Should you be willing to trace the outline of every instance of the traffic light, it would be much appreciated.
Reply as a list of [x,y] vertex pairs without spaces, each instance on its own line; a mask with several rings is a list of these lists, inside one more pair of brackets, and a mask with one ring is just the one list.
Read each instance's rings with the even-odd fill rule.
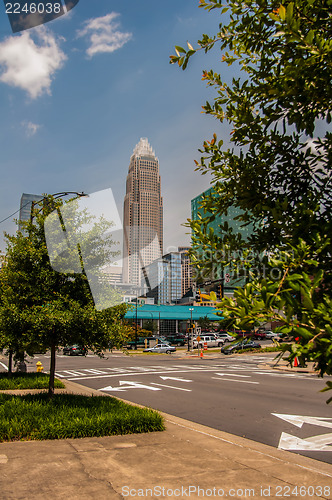
[[195,295],[195,299],[198,303],[199,302],[201,301],[201,297],[200,290],[197,290]]
[[222,289],[222,285],[221,284],[217,286],[216,295],[218,300],[221,300],[223,297]]

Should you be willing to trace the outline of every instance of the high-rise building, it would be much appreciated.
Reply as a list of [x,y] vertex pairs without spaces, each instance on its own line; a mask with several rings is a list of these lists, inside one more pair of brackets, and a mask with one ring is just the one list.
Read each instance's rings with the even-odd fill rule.
[[[243,212],[238,208],[232,206],[228,208],[228,215],[215,215],[214,220],[208,223],[208,228],[212,228],[216,234],[221,234],[221,230],[220,226],[226,222],[227,222],[229,227],[231,227],[234,233],[240,233],[245,239],[252,234],[253,229],[251,224],[244,226],[242,221],[235,219]],[[208,196],[213,196],[217,199],[220,195],[214,191],[213,186],[193,199],[191,201],[191,220],[199,220],[199,214],[203,217],[211,216],[212,214],[209,212],[204,212],[202,208],[202,203],[204,198]]]
[[129,169],[126,184],[126,193],[124,201],[124,212],[123,277],[123,282],[140,285],[141,280],[141,269],[162,256],[163,250],[163,207],[159,169],[159,162],[147,139],[142,137],[136,146],[130,159]]
[[193,270],[190,258],[188,253],[191,247],[185,246],[187,247],[178,247],[178,250],[181,255],[182,273],[182,296],[183,296],[192,288],[193,280],[192,281]]
[[177,302],[182,296],[182,273],[181,252],[170,252],[159,259],[146,266],[142,270],[142,282],[144,279],[147,290],[147,297],[153,297],[158,304],[165,305]]
[[[252,234],[253,230],[252,223],[244,226],[242,221],[238,220],[237,217],[243,212],[237,207],[232,206],[228,208],[227,215],[215,215],[213,220],[207,223],[207,230],[212,229],[215,235],[220,236],[222,235],[222,226],[227,222],[228,226],[232,229],[235,234],[240,233],[245,240]],[[244,284],[244,278],[240,278],[232,274],[228,266],[222,268],[219,264],[218,256],[214,256],[211,252],[209,257],[214,265],[210,278],[212,280],[221,278],[224,286],[222,290],[233,290],[235,288]],[[202,207],[202,203],[205,197],[212,196],[217,200],[220,195],[212,187],[191,200],[191,219],[195,221],[200,220],[200,216],[203,218],[213,215],[209,212],[205,212]],[[202,277],[197,280],[198,282],[208,280],[208,277]],[[200,252],[200,246],[196,243],[195,247],[196,251]],[[218,288],[214,291],[218,291],[220,285],[214,285]]]
[[[23,193],[21,197],[20,204],[19,221],[25,221],[27,221],[30,219],[31,213],[32,204],[40,201],[45,197],[41,195],[30,194],[26,193]],[[19,229],[22,230],[22,226],[19,222]]]

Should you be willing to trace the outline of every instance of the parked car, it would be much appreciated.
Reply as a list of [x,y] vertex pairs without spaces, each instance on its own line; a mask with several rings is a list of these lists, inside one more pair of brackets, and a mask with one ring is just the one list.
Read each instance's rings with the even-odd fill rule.
[[265,339],[272,339],[280,336],[279,335],[279,334],[276,333],[272,331],[266,331],[265,337],[267,338]]
[[261,330],[259,331],[257,331],[253,333],[253,338],[258,340],[262,339],[262,340],[266,338],[266,332]]
[[165,338],[165,342],[168,343],[175,345],[182,346],[184,346],[187,340],[186,341],[186,336],[183,334],[176,333],[174,334],[170,334]]
[[233,336],[227,333],[219,333],[218,336],[218,338],[222,339],[226,342],[232,342],[236,340],[237,339]]
[[199,335],[200,339],[198,342],[197,338],[193,340],[193,348],[197,348],[198,346],[203,349],[205,342],[207,345],[207,347],[219,347],[223,346],[225,342],[223,339],[219,339],[217,338],[213,335]]
[[152,342],[160,343],[164,342],[165,337],[162,338],[154,336],[149,336],[151,337],[138,337],[137,342],[137,344],[135,340],[128,341],[126,346],[128,350],[129,349],[135,349],[135,345],[137,345],[137,347],[145,347],[146,343],[145,342],[146,339],[147,343],[148,346],[150,342]]
[[77,345],[74,345],[70,346],[65,346],[63,349],[63,354],[66,355],[72,355],[70,356],[77,355],[81,355],[85,356],[86,355],[88,351],[85,347]]
[[262,346],[258,343],[253,341],[242,341],[227,347],[222,347],[221,349],[221,353],[226,354],[231,354],[235,352],[240,350],[253,349],[259,348]]
[[143,352],[149,352],[162,353],[171,354],[171,353],[176,351],[176,349],[175,347],[168,344],[157,344],[153,347],[144,349]]

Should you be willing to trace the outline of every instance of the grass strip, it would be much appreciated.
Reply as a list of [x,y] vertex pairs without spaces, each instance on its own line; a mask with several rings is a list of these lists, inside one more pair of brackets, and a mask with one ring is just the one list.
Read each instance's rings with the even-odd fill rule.
[[0,397],[0,441],[61,439],[116,435],[161,431],[165,429],[162,416],[157,412],[148,408],[135,407],[111,397],[105,396],[86,396],[71,394],[57,394],[49,401],[46,393],[32,394],[21,396],[2,393]]
[[[20,373],[15,372],[11,374],[7,372],[0,372],[0,390],[32,389],[44,389],[48,388],[49,382],[49,375],[41,373],[33,372]],[[62,382],[57,379],[56,378],[54,384],[56,388],[64,388],[65,386]]]

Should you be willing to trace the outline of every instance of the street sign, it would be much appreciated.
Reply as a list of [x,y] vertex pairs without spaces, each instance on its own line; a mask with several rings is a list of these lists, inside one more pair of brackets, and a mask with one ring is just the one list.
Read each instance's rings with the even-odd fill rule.
[[201,339],[201,338],[198,334],[196,341],[197,340],[198,343]]

